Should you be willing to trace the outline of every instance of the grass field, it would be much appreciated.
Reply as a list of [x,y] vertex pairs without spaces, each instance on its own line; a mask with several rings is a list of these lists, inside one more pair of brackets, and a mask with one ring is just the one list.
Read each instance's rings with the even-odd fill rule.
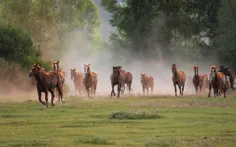
[[195,97],[191,96],[182,97],[157,96],[159,97],[122,97],[119,99],[107,97],[106,98],[100,97],[93,99],[70,97],[65,98],[66,104],[56,104],[54,108],[50,105],[47,109],[37,101],[11,102],[0,103],[0,147],[7,146],[23,147],[28,146],[63,146],[97,147],[110,146],[121,147],[125,146],[136,147],[154,147],[159,146],[163,147],[184,146],[188,147],[195,146],[210,146],[214,147],[219,146],[236,146],[236,97],[218,98]]

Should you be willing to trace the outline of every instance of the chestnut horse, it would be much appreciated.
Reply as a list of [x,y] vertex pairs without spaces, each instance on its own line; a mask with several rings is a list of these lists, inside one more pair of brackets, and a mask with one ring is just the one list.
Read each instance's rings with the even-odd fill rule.
[[[62,99],[63,96],[62,91],[62,81],[58,73],[53,71],[48,72],[46,73],[38,64],[34,64],[30,70],[29,73],[29,77],[35,77],[35,78],[37,82],[36,86],[37,86],[38,99],[42,104],[47,106],[48,108],[48,90],[51,94],[51,103],[53,107],[54,105],[54,103],[53,103],[55,95],[53,89],[56,88],[57,88],[60,97],[62,102],[63,102]],[[45,94],[45,101],[47,102],[43,102],[41,99],[41,93],[44,92]]]
[[97,75],[95,72],[91,72],[90,65],[91,64],[84,64],[84,72],[83,83],[87,92],[88,97],[89,97],[93,98],[90,95],[90,93],[95,96],[97,85],[98,80]]
[[223,73],[222,72],[218,72],[216,69],[216,67],[217,66],[213,65],[211,66],[210,67],[211,71],[209,81],[209,92],[208,97],[210,97],[211,93],[211,89],[213,88],[214,93],[214,97],[215,97],[222,94],[221,93],[225,94],[224,95],[224,99],[226,96],[226,79]]
[[185,72],[181,71],[177,71],[177,69],[176,64],[172,64],[172,74],[173,72],[172,79],[173,85],[175,89],[175,96],[177,96],[177,90],[176,85],[178,85],[180,94],[181,95],[183,96],[184,88],[186,80],[186,76]]
[[208,75],[207,74],[203,74],[202,78],[203,76],[203,84],[202,89],[205,93],[207,90],[208,88],[209,90],[209,82]]
[[76,96],[78,91],[81,96],[83,91],[84,92],[85,92],[85,88],[83,82],[83,73],[81,72],[76,72],[76,69],[70,69],[71,71],[71,79],[72,79],[74,83],[75,93]]
[[113,66],[113,70],[110,77],[111,85],[112,86],[111,95],[109,96],[113,97],[111,96],[116,96],[114,89],[114,86],[117,85],[117,93],[118,91],[117,98],[121,97],[120,96],[122,86],[123,88],[124,86],[126,81],[126,77],[125,73],[121,68],[123,67],[119,66]]
[[126,83],[126,85],[128,88],[129,94],[131,90],[132,92],[132,88],[131,88],[133,77],[131,73],[130,72],[126,72],[123,70],[124,73],[126,78],[125,77],[125,84],[121,87],[123,87],[123,89],[121,91],[122,95],[124,93],[125,89],[125,85]]
[[198,74],[199,68],[198,66],[194,66],[193,68],[194,72],[193,80],[192,81],[195,88],[196,95],[197,93],[198,95],[200,91],[200,94],[202,92],[203,82],[203,76],[202,76]]
[[[64,93],[64,89],[65,77],[65,73],[62,72],[59,66],[59,60],[56,62],[51,63],[53,64],[53,71],[57,72],[60,76],[62,81],[62,90]],[[60,98],[58,99],[59,101],[60,103]]]
[[141,79],[140,77],[143,91],[143,95],[145,95],[145,89],[147,90],[147,94],[148,96],[149,88],[151,88],[151,93],[153,93],[154,81],[153,77],[149,76],[146,76],[146,74],[141,73]]

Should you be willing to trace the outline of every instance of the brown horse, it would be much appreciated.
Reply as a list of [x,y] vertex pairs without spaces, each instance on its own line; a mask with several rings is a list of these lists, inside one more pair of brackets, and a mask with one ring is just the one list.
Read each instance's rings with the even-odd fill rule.
[[126,76],[124,71],[121,68],[123,67],[119,66],[113,66],[113,70],[111,74],[110,79],[112,88],[111,95],[109,96],[113,97],[111,96],[116,96],[114,89],[114,86],[117,85],[117,89],[118,93],[117,98],[121,97],[120,96],[121,89],[125,84],[126,80]]
[[234,81],[234,77],[232,72],[229,68],[225,68],[225,76],[229,77],[229,79],[227,79],[227,86],[230,86],[226,89],[232,88],[230,89],[234,90],[234,85],[233,87]]
[[209,90],[209,82],[208,75],[207,74],[203,74],[202,78],[203,76],[203,84],[202,89],[205,93],[207,90],[208,88]]
[[[132,87],[131,89],[133,77],[131,73],[129,72],[127,72],[123,70],[124,73],[126,78],[125,77],[125,82],[122,86],[121,93],[123,94],[125,90],[125,83],[128,88],[129,94],[131,90],[132,92]],[[121,66],[117,66],[120,67],[121,69]]]
[[183,96],[184,88],[186,80],[186,76],[185,72],[181,71],[177,71],[177,69],[176,64],[172,64],[172,71],[173,75],[172,76],[172,80],[175,90],[175,96],[177,96],[177,92],[176,85],[178,85],[180,94],[181,95]]
[[[62,82],[62,90],[64,93],[64,89],[65,77],[65,73],[63,72],[62,71],[59,66],[59,60],[56,62],[54,62],[52,63],[53,69],[51,70],[56,72],[60,75]],[[60,98],[58,97],[59,102],[60,102]]]
[[214,97],[215,97],[222,94],[221,93],[225,94],[224,95],[224,99],[226,96],[226,79],[223,73],[222,72],[218,72],[216,69],[216,67],[217,66],[213,65],[211,66],[210,67],[211,71],[209,81],[209,92],[208,97],[210,97],[211,93],[211,89],[213,88],[214,93]]
[[97,75],[95,72],[91,72],[90,68],[90,64],[84,64],[84,74],[83,83],[87,92],[88,97],[92,97],[90,95],[90,93],[94,95],[95,96],[97,85],[98,80]]
[[70,69],[71,71],[71,79],[72,79],[74,83],[75,93],[76,96],[78,91],[81,96],[83,91],[84,92],[85,92],[85,88],[83,82],[83,73],[81,72],[76,72],[76,69]]
[[202,76],[198,74],[199,68],[198,66],[194,66],[193,71],[194,69],[194,73],[193,80],[192,81],[195,88],[196,95],[197,93],[198,95],[200,91],[200,94],[202,92],[203,82],[203,76]]
[[146,74],[141,73],[141,79],[140,77],[143,91],[143,95],[145,95],[145,89],[147,90],[147,94],[148,96],[149,88],[151,88],[151,93],[153,93],[154,81],[153,77],[149,76],[146,76]]
[[[35,77],[35,78],[37,82],[36,86],[37,86],[38,99],[42,104],[47,106],[48,108],[48,90],[51,94],[51,103],[53,107],[54,105],[53,100],[54,102],[54,97],[55,97],[53,89],[56,88],[57,88],[60,97],[62,102],[63,102],[62,99],[63,96],[62,91],[62,82],[60,77],[58,73],[53,71],[48,72],[46,73],[38,64],[34,64],[30,70],[29,73],[29,77]],[[46,103],[41,100],[41,93],[44,92],[45,94],[45,99]]]

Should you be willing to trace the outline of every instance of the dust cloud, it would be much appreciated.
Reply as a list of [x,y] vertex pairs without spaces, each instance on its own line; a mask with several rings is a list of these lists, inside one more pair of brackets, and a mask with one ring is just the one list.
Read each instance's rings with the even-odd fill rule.
[[[69,95],[74,95],[74,87],[73,82],[70,78],[70,68],[75,68],[77,72],[83,72],[83,63],[91,63],[91,71],[98,73],[98,78],[97,95],[104,96],[109,96],[111,91],[110,77],[112,70],[113,66],[121,65],[125,71],[131,72],[133,76],[132,88],[133,90],[132,95],[142,95],[142,89],[140,79],[140,73],[146,73],[146,75],[153,76],[155,85],[153,95],[174,95],[174,88],[172,82],[172,78],[171,65],[175,62],[170,60],[160,59],[151,59],[139,60],[135,57],[130,56],[117,58],[118,54],[109,49],[103,49],[99,50],[93,49],[88,49],[88,41],[84,39],[85,37],[79,32],[74,32],[71,36],[67,38],[66,51],[60,57],[56,57],[55,60],[60,60],[60,65],[63,70],[66,74],[66,83],[70,89]],[[194,94],[192,83],[188,77],[193,77],[193,66],[199,66],[199,73],[202,74],[204,73],[209,74],[209,65],[216,64],[216,61],[202,62],[203,61],[192,63],[182,58],[181,62],[176,63],[178,70],[183,70],[187,76],[187,80],[185,90],[185,94]],[[128,58],[128,62],[121,59],[123,58]],[[129,93],[126,89],[125,94]],[[115,86],[115,90],[117,89]]]

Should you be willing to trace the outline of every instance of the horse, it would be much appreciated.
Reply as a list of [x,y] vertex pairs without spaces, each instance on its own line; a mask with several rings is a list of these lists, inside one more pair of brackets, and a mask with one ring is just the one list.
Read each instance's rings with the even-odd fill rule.
[[198,73],[199,67],[198,66],[194,66],[193,68],[194,72],[194,75],[192,81],[195,88],[196,95],[197,94],[200,92],[201,93],[202,92],[203,82],[203,76],[199,75]]
[[[65,73],[63,72],[62,71],[59,66],[59,60],[57,61],[52,63],[53,68],[52,71],[54,71],[58,73],[61,78],[62,82],[62,89],[64,93],[64,89],[65,77]],[[60,98],[59,101],[60,103]]]
[[[123,94],[125,90],[125,84],[127,85],[129,93],[130,93],[131,90],[132,92],[132,88],[131,88],[133,77],[131,73],[130,72],[126,72],[126,71],[122,69],[124,73],[126,78],[125,77],[125,82],[122,86],[121,89],[121,93]],[[119,66],[117,66],[121,69],[123,67]]]
[[180,94],[181,95],[183,96],[184,88],[186,80],[186,76],[185,72],[181,71],[177,71],[177,69],[176,64],[172,64],[172,71],[173,75],[172,76],[172,80],[175,91],[175,96],[177,96],[177,92],[176,85],[178,85]]
[[143,95],[145,95],[145,89],[147,90],[147,94],[148,96],[149,88],[151,88],[151,93],[153,93],[154,81],[153,77],[149,76],[145,75],[147,74],[141,73],[141,79],[140,77],[143,91]]
[[112,88],[110,96],[113,97],[111,96],[116,96],[114,89],[114,86],[117,85],[117,93],[118,91],[117,98],[119,98],[120,97],[121,89],[125,84],[126,80],[126,76],[124,71],[121,68],[123,67],[119,66],[113,66],[113,70],[110,77],[111,84]]
[[84,64],[84,72],[83,83],[87,92],[88,97],[89,97],[93,98],[90,95],[90,93],[94,95],[95,95],[96,91],[97,85],[98,80],[97,75],[95,72],[91,72],[90,68],[90,64]]
[[75,95],[77,95],[77,90],[81,96],[83,91],[84,92],[85,92],[85,88],[83,82],[83,73],[81,72],[76,72],[76,69],[70,69],[71,71],[71,80],[73,80],[74,84],[75,91]]
[[204,74],[202,75],[203,79],[203,84],[202,89],[205,93],[207,90],[208,88],[209,90],[209,82],[208,75],[206,74]]
[[211,89],[213,88],[214,93],[214,97],[219,96],[217,95],[221,95],[222,92],[224,94],[224,98],[226,98],[226,80],[225,76],[222,72],[218,72],[216,69],[216,67],[217,66],[213,65],[211,66],[210,67],[211,71],[209,81],[209,92],[208,97],[210,97],[211,93]]
[[[53,89],[55,88],[58,90],[60,98],[63,103],[62,99],[63,95],[62,90],[62,81],[58,73],[53,71],[50,71],[46,73],[44,69],[39,66],[38,64],[34,64],[31,68],[29,72],[29,77],[35,77],[35,78],[37,82],[36,87],[37,87],[38,99],[42,104],[47,106],[48,108],[48,90],[51,94],[51,105],[54,106],[54,103],[53,103],[55,95]],[[44,92],[45,94],[45,101],[47,102],[43,102],[41,99],[41,93]]]
[[234,90],[234,85],[233,87],[234,83],[234,77],[232,72],[229,68],[225,68],[225,74],[226,78],[228,75],[229,79],[227,78],[227,85],[228,85],[230,86],[226,89],[232,88],[230,89]]

